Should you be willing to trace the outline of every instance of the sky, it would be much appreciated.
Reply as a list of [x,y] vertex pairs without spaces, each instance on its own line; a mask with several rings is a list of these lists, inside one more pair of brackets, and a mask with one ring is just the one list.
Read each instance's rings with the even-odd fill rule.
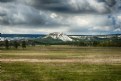
[[121,34],[121,0],[0,0],[0,33],[9,34],[43,34],[55,32],[62,32],[67,34],[86,35],[106,34]]

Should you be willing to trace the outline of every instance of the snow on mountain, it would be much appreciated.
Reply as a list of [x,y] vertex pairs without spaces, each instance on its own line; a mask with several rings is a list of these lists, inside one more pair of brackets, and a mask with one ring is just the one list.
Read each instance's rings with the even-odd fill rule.
[[44,37],[45,38],[49,38],[50,37],[54,39],[58,39],[64,41],[72,41],[74,40],[70,38],[70,37],[63,33],[55,32],[53,33],[51,33]]

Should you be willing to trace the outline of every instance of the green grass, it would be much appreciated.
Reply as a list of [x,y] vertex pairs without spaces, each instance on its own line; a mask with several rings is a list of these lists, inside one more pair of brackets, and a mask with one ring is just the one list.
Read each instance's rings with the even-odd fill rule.
[[[0,77],[0,81],[121,81],[121,62],[115,63],[110,63],[110,62],[106,64],[100,63],[77,63],[66,63],[60,62],[51,63],[53,62],[47,63],[41,63],[33,62],[35,63],[25,62],[1,62]],[[113,59],[113,58],[117,59],[121,59],[121,48],[116,47],[118,48],[104,47],[106,48],[100,47],[88,47],[62,46],[39,46],[35,47],[26,47],[28,48],[24,50],[22,49],[15,50],[15,49],[4,50],[0,50],[1,59],[41,59],[74,59],[97,59]]]
[[105,65],[90,64],[70,63],[29,63],[23,62],[25,63],[19,62],[15,62],[17,63],[2,63],[1,76],[0,75],[1,80],[0,81],[121,81],[121,65]]
[[106,48],[98,47],[80,47],[64,46],[38,46],[36,47],[28,47],[28,48],[24,50],[20,49],[16,50],[12,49],[8,50],[1,50],[0,52],[0,56],[1,54],[2,58],[17,58],[15,59],[22,58],[37,59],[59,59],[74,58],[83,58],[91,56],[105,57],[110,56],[117,56],[121,57],[121,53],[120,48],[116,47],[118,48],[110,48],[106,47],[108,48],[104,47]]

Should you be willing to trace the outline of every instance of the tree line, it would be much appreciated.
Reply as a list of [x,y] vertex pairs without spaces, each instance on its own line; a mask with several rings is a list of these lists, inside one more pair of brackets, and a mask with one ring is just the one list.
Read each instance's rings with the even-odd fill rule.
[[28,41],[22,40],[17,40],[19,41],[16,40],[12,41],[4,40],[6,41],[1,41],[0,43],[0,47],[2,47],[3,49],[3,47],[7,49],[12,48],[18,49],[20,47],[24,49],[28,46],[44,45],[46,46],[55,45],[64,45],[79,46],[88,46],[103,47],[121,47],[121,38],[114,37],[112,38],[104,39],[100,39],[86,40],[87,39],[84,40],[70,41],[65,42],[61,41],[56,41],[52,40],[52,41],[47,40],[49,41],[41,40],[36,40],[38,39],[30,40],[26,40]]
[[44,41],[46,40],[42,41],[38,40],[34,40],[34,43],[38,45],[65,45],[78,46],[88,46],[101,47],[121,47],[121,38],[115,37],[111,38],[101,39],[95,39],[89,40],[83,39],[85,40],[81,39],[76,41],[69,41],[65,42],[61,41],[51,41],[53,42],[49,41]]
[[19,47],[23,47],[21,48],[25,49],[27,45],[26,41],[22,40],[24,41],[20,41],[14,40],[15,41],[10,41],[6,39],[5,41],[1,41],[0,43],[0,47],[7,49],[13,48],[18,49]]

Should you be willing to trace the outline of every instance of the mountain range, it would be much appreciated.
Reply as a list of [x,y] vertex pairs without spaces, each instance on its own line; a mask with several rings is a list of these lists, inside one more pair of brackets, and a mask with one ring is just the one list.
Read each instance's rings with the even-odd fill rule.
[[58,32],[54,32],[47,35],[41,34],[0,34],[0,40],[4,41],[5,39],[12,40],[16,40],[27,39],[25,40],[30,39],[32,39],[44,42],[51,42],[49,41],[53,42],[55,41],[58,42],[64,42],[71,41],[69,42],[74,41],[84,40],[88,41],[93,40],[97,40],[110,39],[114,37],[121,38],[121,34],[117,34],[103,35],[67,35],[63,33]]

